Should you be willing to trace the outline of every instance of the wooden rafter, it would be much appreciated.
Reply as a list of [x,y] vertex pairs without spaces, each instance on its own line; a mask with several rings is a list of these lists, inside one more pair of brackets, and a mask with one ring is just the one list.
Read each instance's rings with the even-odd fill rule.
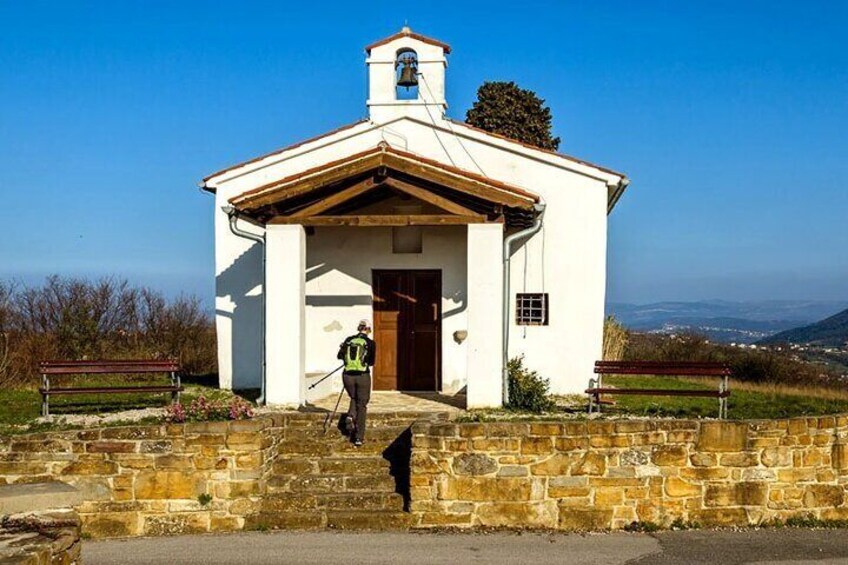
[[341,162],[329,170],[309,174],[306,178],[299,180],[291,186],[278,186],[272,185],[258,189],[256,195],[247,193],[231,200],[236,206],[243,205],[249,209],[253,209],[291,199],[358,175],[377,169],[382,163],[382,153],[372,153],[347,162]]
[[267,224],[298,224],[306,226],[352,226],[369,227],[426,226],[463,225],[487,222],[486,216],[480,215],[473,215],[465,216],[445,214],[446,215],[354,215],[332,216],[314,216],[306,218],[298,218],[290,216],[278,216],[270,219]]
[[336,206],[372,190],[378,186],[378,182],[373,178],[367,178],[337,193],[331,195],[317,202],[299,210],[290,215],[293,218],[303,218],[317,215],[331,209]]
[[385,153],[382,162],[388,169],[397,171],[432,182],[439,184],[451,189],[466,193],[481,199],[511,207],[532,209],[534,202],[530,199],[497,188],[469,177],[461,176],[423,162],[413,160],[394,153]]
[[517,187],[417,155],[381,144],[375,148],[331,162],[265,185],[231,198],[230,202],[243,211],[256,211],[267,206],[291,200],[321,189],[335,185],[349,179],[377,171],[383,171],[393,179],[392,171],[435,184],[440,185],[450,190],[494,204],[524,210],[532,211],[538,196]]
[[427,202],[452,214],[469,216],[475,214],[475,212],[457,203],[426,189],[411,184],[401,180],[389,177],[384,180],[385,184],[395,189],[425,202]]

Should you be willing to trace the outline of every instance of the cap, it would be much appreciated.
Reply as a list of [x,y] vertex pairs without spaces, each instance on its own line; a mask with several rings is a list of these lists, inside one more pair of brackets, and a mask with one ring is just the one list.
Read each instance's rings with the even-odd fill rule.
[[358,324],[357,328],[371,328],[371,324],[369,320],[365,319],[361,319]]

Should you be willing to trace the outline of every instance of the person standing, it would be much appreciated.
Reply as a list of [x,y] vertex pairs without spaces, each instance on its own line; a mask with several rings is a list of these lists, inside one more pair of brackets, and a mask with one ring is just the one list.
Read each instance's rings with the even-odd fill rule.
[[363,444],[366,426],[367,405],[370,399],[371,391],[371,380],[370,367],[374,365],[376,350],[375,342],[368,337],[371,332],[371,326],[368,320],[359,321],[356,334],[349,337],[341,344],[337,357],[344,362],[343,382],[345,390],[351,399],[348,411],[344,418],[346,432],[357,447]]

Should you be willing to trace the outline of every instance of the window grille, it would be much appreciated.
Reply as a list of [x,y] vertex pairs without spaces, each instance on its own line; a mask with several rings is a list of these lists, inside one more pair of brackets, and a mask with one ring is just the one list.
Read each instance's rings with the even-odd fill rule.
[[543,326],[548,325],[548,307],[549,305],[547,293],[520,293],[516,295],[516,323],[519,325],[538,325]]

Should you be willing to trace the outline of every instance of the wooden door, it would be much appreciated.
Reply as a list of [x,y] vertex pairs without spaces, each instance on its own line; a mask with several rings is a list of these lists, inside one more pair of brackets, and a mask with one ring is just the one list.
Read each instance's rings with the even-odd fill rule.
[[373,271],[374,310],[374,338],[377,344],[377,357],[374,369],[374,389],[380,390],[436,391],[440,387],[441,362],[441,272],[429,270],[401,270],[395,271]]

